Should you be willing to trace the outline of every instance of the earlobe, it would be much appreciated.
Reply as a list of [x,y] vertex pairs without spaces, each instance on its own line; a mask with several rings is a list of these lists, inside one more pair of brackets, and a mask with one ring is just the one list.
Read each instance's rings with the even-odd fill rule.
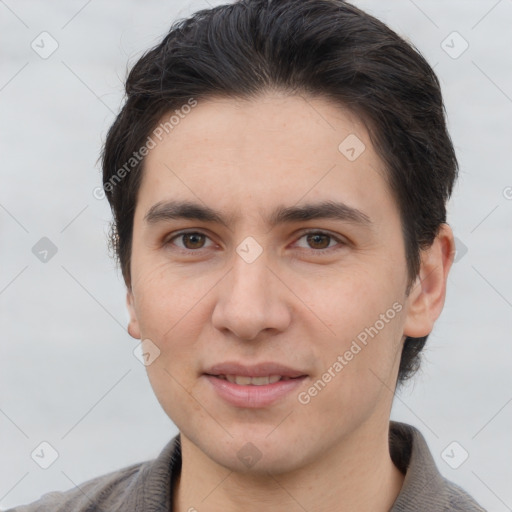
[[127,302],[127,307],[130,319],[128,324],[128,328],[127,328],[129,335],[136,339],[141,339],[140,329],[137,318],[134,305],[134,299],[133,294],[131,290],[127,290],[126,300]]
[[421,253],[421,265],[419,274],[410,292],[408,299],[408,308],[406,320],[404,327],[404,335],[416,338],[426,336],[432,331],[435,322],[443,309],[446,293],[446,286],[448,274],[452,264],[455,253],[455,248],[452,230],[447,224],[442,224],[432,245]]

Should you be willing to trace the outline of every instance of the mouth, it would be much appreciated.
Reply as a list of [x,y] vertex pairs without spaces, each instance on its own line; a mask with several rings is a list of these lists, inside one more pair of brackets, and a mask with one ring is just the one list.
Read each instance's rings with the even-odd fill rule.
[[234,362],[227,362],[210,367],[203,374],[210,386],[217,396],[227,403],[238,408],[264,408],[283,400],[289,399],[308,376],[302,371],[294,369],[275,363],[270,362],[253,365],[244,365]]
[[[306,376],[305,372],[273,362],[263,362],[256,364],[244,364],[236,362],[224,362],[211,366],[204,371],[204,374],[225,379],[233,383],[234,379],[238,379],[241,385],[254,384],[259,385],[258,379],[263,378],[270,379],[274,382],[284,379],[296,378]],[[242,381],[243,378],[248,378],[254,381]],[[261,384],[269,384],[265,381],[261,381]]]
[[291,377],[278,375],[273,375],[257,377],[254,377],[242,375],[227,375],[221,374],[217,375],[209,374],[205,374],[211,377],[215,377],[235,384],[245,386],[249,385],[256,386],[260,386],[277,383],[275,382],[297,379],[299,379],[306,376]]

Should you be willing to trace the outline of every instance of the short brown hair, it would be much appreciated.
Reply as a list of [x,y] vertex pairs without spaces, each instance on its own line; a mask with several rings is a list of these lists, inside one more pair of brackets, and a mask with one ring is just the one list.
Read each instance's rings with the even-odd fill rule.
[[[416,278],[420,267],[420,250],[431,246],[441,224],[446,221],[446,205],[457,175],[457,161],[445,121],[445,112],[439,82],[433,70],[419,52],[382,22],[342,0],[243,0],[199,11],[186,19],[177,20],[160,43],[141,57],[131,70],[126,82],[126,101],[108,133],[102,154],[104,188],[113,213],[111,243],[126,283],[130,287],[130,261],[134,212],[145,159],[135,156],[164,114],[179,108],[193,98],[197,101],[214,95],[234,98],[251,99],[266,91],[277,89],[294,94],[301,93],[329,98],[354,112],[364,121],[376,150],[386,165],[389,184],[400,210],[410,284]],[[398,378],[401,383],[419,368],[419,354],[428,339],[407,337],[402,353]]]

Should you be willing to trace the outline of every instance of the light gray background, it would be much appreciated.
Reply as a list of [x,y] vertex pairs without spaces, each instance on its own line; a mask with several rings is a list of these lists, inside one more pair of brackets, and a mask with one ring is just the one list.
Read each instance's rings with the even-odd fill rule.
[[[173,20],[210,5],[205,1],[57,1],[51,2],[0,0],[0,120],[1,124],[0,251],[0,509],[35,500],[48,491],[67,489],[98,475],[156,456],[177,430],[159,406],[146,377],[145,368],[132,354],[138,343],[126,333],[127,314],[122,280],[107,252],[106,235],[110,214],[106,200],[97,200],[92,193],[101,181],[96,161],[106,132],[119,108],[126,71],[146,49],[159,42]],[[442,473],[465,488],[490,511],[512,511],[512,358],[512,199],[511,145],[512,87],[512,0],[396,0],[389,2],[366,0],[353,2],[383,20],[417,46],[435,68],[442,82],[450,128],[462,170],[449,210],[449,222],[467,251],[453,267],[445,310],[429,340],[421,373],[396,398],[392,418],[418,426],[424,434]],[[30,457],[42,441],[48,441],[60,454],[54,464],[44,471]],[[457,470],[451,468],[440,454],[455,440],[470,456]],[[58,42],[58,50],[43,60],[30,45],[45,30]],[[44,264],[32,252],[32,247],[45,235],[59,248],[57,254]],[[453,55],[463,49],[463,41],[451,33],[456,30],[470,45],[456,60],[446,53],[441,44]],[[457,445],[451,459],[462,456]]]

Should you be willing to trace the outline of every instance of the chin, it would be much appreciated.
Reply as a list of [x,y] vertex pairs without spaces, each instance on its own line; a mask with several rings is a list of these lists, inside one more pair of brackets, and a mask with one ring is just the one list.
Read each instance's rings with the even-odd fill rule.
[[228,453],[224,452],[219,454],[215,453],[213,460],[231,471],[242,474],[268,477],[268,474],[276,475],[289,472],[298,468],[300,461],[296,460],[297,454],[293,455],[286,448],[279,451],[278,447],[268,447],[260,449],[254,444],[248,443],[240,448]]
[[222,440],[209,437],[205,439],[198,439],[197,446],[213,461],[231,471],[239,473],[266,476],[270,473],[274,474],[285,473],[296,469],[304,459],[304,454],[301,449],[295,449],[296,444],[304,447],[304,443],[295,443],[290,435],[284,430],[279,434],[266,424],[256,429],[253,424],[249,430],[245,430],[241,427],[237,429],[227,429],[234,437],[224,436]]

